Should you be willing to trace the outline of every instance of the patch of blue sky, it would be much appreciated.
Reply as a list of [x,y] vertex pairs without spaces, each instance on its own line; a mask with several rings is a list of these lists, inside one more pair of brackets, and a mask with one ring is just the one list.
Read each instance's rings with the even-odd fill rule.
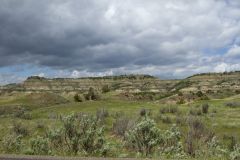
[[216,48],[214,49],[210,48],[206,48],[202,50],[203,53],[207,55],[224,55],[226,52],[227,54],[227,52],[230,48],[230,46],[224,46],[226,47]]
[[44,73],[44,75],[49,76],[53,75],[56,71],[53,71],[55,70],[48,68],[50,67],[41,67],[28,64],[25,64],[21,65],[17,65],[4,67],[0,68],[0,73],[3,74],[12,74],[17,75],[23,77],[27,77],[35,75],[40,75],[38,74]]

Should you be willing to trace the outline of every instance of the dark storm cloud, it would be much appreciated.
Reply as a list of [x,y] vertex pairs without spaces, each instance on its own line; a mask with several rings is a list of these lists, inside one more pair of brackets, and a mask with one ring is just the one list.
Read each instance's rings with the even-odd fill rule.
[[[139,61],[138,58],[143,59],[148,57],[148,54],[155,54],[152,51],[147,49],[148,46],[140,46],[141,51],[136,44],[132,44],[127,40],[132,37],[131,33],[124,33],[125,30],[121,30],[117,27],[118,31],[122,31],[123,33],[119,33],[115,32],[113,27],[104,20],[104,15],[107,11],[109,6],[103,1],[104,5],[100,5],[95,1],[75,1],[70,2],[61,0],[55,1],[41,1],[25,0],[21,1],[15,0],[7,0],[1,1],[0,16],[1,27],[0,28],[0,36],[1,58],[0,63],[2,66],[20,63],[36,63],[40,65],[64,68],[83,68],[92,69],[113,68],[122,66]],[[146,49],[149,53],[146,54],[142,53]]]
[[227,1],[201,0],[194,2],[189,0],[177,1],[152,1],[147,2],[143,0],[120,1],[100,0],[83,0],[79,1],[69,0],[0,0],[0,67],[18,64],[31,64],[41,66],[45,66],[57,69],[66,69],[87,70],[92,72],[105,71],[111,69],[126,69],[132,72],[140,69],[148,71],[152,69],[153,73],[160,68],[169,67],[169,72],[174,71],[180,67],[190,66],[190,71],[192,65],[205,56],[200,49],[209,48],[216,48],[233,44],[239,34],[239,6],[237,2],[228,3]]
[[[45,65],[60,67],[69,66],[69,59],[73,59],[73,64],[75,64],[74,60],[81,59],[85,59],[82,57],[87,57],[87,53],[78,52],[79,54],[74,53],[77,50],[89,46],[107,43],[109,37],[99,36],[95,29],[84,25],[82,23],[72,28],[71,24],[65,26],[65,23],[70,23],[58,15],[54,16],[52,12],[54,12],[54,6],[63,5],[67,1],[50,1],[33,1],[25,0],[21,2],[17,1],[8,0],[6,1],[1,1],[0,16],[1,27],[0,28],[0,36],[1,58],[1,64],[4,65],[6,60],[9,65],[26,60],[25,63],[30,63],[34,62]],[[15,56],[14,60],[11,56]],[[90,24],[94,26],[94,23]],[[23,58],[27,56],[27,59]]]

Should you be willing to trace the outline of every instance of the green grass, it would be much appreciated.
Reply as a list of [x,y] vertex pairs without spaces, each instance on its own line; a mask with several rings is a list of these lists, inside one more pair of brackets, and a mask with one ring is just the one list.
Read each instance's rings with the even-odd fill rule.
[[[71,113],[76,113],[83,112],[92,114],[96,113],[97,109],[102,108],[106,108],[111,115],[117,112],[123,112],[129,117],[136,118],[139,114],[140,109],[144,108],[150,110],[152,114],[151,116],[155,117],[160,114],[158,110],[166,105],[153,101],[131,101],[120,99],[115,92],[110,92],[102,96],[102,100],[96,101],[74,102],[72,101],[68,103],[46,106],[41,105],[37,106],[35,103],[33,108],[30,103],[26,98],[26,96],[19,95],[10,97],[0,97],[0,107],[8,105],[25,105],[30,108],[30,112],[32,116],[32,120],[26,120],[15,118],[11,115],[0,115],[0,137],[7,135],[11,131],[11,127],[14,121],[18,121],[21,122],[27,126],[31,134],[25,138],[26,143],[33,136],[40,135],[44,135],[44,129],[40,129],[36,127],[39,122],[43,123],[47,127],[56,127],[58,124],[57,120],[51,118],[52,116],[61,115],[67,115]],[[189,104],[181,105],[177,105],[178,109],[181,113],[180,117],[187,117],[189,110],[192,106],[200,105],[207,102],[210,106],[208,114],[200,116],[207,125],[212,130],[216,133],[216,135],[222,138],[225,135],[236,135],[240,142],[240,108],[230,108],[225,106],[224,104],[231,101],[240,102],[239,95],[231,98],[210,100],[206,101],[200,101]],[[111,129],[113,121],[113,117],[108,117],[106,120],[106,133],[111,142],[115,144],[121,144],[121,141],[117,137],[112,136]],[[161,121],[157,121],[158,127],[162,129],[169,129],[172,124],[166,124]],[[174,123],[176,118],[176,114],[167,113],[163,116],[169,116]],[[187,130],[187,126],[179,127],[184,134]],[[217,113],[212,113],[214,109]]]
[[[36,121],[44,119],[49,121],[49,116],[52,114],[62,115],[66,115],[75,112],[83,112],[95,114],[97,109],[101,108],[105,108],[111,113],[119,112],[123,111],[127,115],[131,117],[136,117],[139,113],[140,109],[145,108],[151,110],[154,116],[159,114],[159,109],[165,105],[160,103],[144,101],[132,101],[122,100],[114,95],[114,93],[108,93],[101,100],[97,101],[87,101],[79,103],[75,102],[70,102],[70,103],[48,106],[42,106],[31,108],[31,112],[33,119],[26,122],[32,121]],[[213,127],[219,131],[219,134],[226,134],[233,131],[233,129],[235,133],[240,133],[240,108],[230,108],[225,106],[224,104],[233,100],[227,100],[221,99],[223,100],[219,100],[199,101],[191,104],[185,105],[178,105],[178,109],[184,114],[186,115],[190,107],[198,105],[205,103],[209,103],[210,107],[209,109],[210,113],[206,116],[202,116],[205,120],[207,122]],[[26,101],[25,97],[18,97],[15,99],[11,98],[7,99],[0,98],[0,107],[4,105],[25,105],[29,106],[30,102]],[[1,125],[8,122],[8,123],[12,121],[12,118],[0,118]],[[211,115],[211,110],[215,109],[217,113]],[[233,101],[240,102],[239,97]],[[172,114],[168,114],[168,116],[172,117],[176,116]]]

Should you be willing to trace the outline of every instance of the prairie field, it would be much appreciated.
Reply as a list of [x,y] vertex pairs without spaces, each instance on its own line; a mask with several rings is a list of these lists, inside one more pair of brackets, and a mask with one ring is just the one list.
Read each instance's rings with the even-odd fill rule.
[[[0,97],[0,154],[6,154],[63,156],[76,157],[101,157],[124,158],[141,158],[186,159],[225,159],[230,159],[233,154],[237,154],[236,147],[240,140],[240,96],[237,94],[229,96],[225,98],[215,98],[192,101],[179,104],[173,104],[163,103],[162,98],[156,100],[127,98],[129,96],[124,96],[118,92],[109,90],[100,94],[100,98],[91,100],[83,99],[79,99],[80,95],[76,96],[69,96],[46,92],[26,93],[18,92],[9,94],[5,94]],[[78,146],[77,148],[67,147],[67,145],[73,145],[71,141],[67,134],[78,134],[79,127],[84,127],[79,123],[84,123],[84,119],[92,120],[95,127],[88,129],[85,135],[93,129],[94,133],[87,135],[89,139],[85,143],[91,140],[93,144],[86,144],[87,146]],[[142,138],[142,144],[138,144],[137,137]],[[157,130],[157,133],[146,133],[150,130]],[[160,134],[159,142],[153,142],[158,140],[155,134]],[[98,145],[98,138],[104,142]],[[145,147],[154,144],[150,150]],[[60,130],[65,131],[64,135],[60,135]],[[149,142],[145,137],[151,136]],[[89,150],[92,146],[93,150]]]

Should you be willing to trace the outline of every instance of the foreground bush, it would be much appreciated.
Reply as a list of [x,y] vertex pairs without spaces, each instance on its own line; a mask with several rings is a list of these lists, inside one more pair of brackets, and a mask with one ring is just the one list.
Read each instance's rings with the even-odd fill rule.
[[[145,109],[141,111],[137,121],[130,119],[122,112],[117,112],[108,118],[110,120],[114,119],[112,130],[113,133],[116,137],[111,136],[107,143],[104,133],[104,129],[103,124],[99,122],[110,114],[105,110],[101,108],[96,116],[92,116],[84,113],[72,114],[68,116],[59,118],[57,124],[56,122],[57,129],[48,129],[45,135],[37,136],[33,138],[29,137],[30,134],[25,134],[21,131],[22,126],[18,126],[15,131],[4,137],[0,137],[0,151],[3,153],[22,153],[34,155],[61,155],[68,156],[72,155],[85,156],[93,156],[130,157],[137,156],[157,158],[174,159],[187,159],[191,158],[202,159],[222,159],[239,160],[240,152],[240,147],[238,143],[238,137],[231,136],[227,135],[221,143],[215,135],[205,124],[201,117],[189,115],[188,118],[182,117],[178,124],[182,123],[186,125],[187,132],[181,132],[180,130],[174,123],[171,128],[167,130],[160,130],[152,119],[150,119]],[[97,118],[97,116],[102,118]]]
[[142,155],[147,157],[148,156],[153,153],[157,146],[158,145],[163,142],[160,131],[156,126],[156,123],[151,119],[147,117],[143,117],[135,126],[133,126],[132,130],[131,130],[126,133],[126,145],[130,148],[136,151]]
[[126,130],[130,128],[130,119],[125,116],[120,116],[122,117],[117,117],[115,121],[113,123],[112,130],[115,135],[123,137],[125,134],[126,131],[128,131]]
[[49,143],[48,139],[43,137],[37,136],[37,137],[30,140],[30,148],[31,146],[30,153],[28,154],[37,155],[47,155],[51,154],[51,151],[49,147]]
[[231,160],[239,160],[240,158],[240,145],[235,145],[234,149],[230,154],[230,156]]
[[2,150],[6,153],[19,153],[23,145],[22,141],[22,137],[23,136],[14,134],[10,134],[4,137],[3,138],[2,143],[1,147],[2,145]]
[[183,145],[180,140],[181,140],[181,136],[182,136],[180,131],[179,128],[174,125],[170,128],[171,129],[165,131],[163,135],[163,144],[164,145],[160,146],[160,150],[161,154],[168,158],[172,158],[176,159],[183,158],[187,156],[185,152],[184,153],[184,149]]
[[189,131],[190,133],[193,137],[198,139],[202,137],[207,133],[205,125],[200,118],[195,117],[191,116],[190,118],[189,116],[188,123]]
[[202,120],[199,117],[191,116],[188,119],[188,130],[187,134],[185,138],[185,150],[190,156],[195,157],[198,155],[203,155],[198,153],[203,151],[203,147],[205,151],[207,147],[206,144],[211,141],[214,136],[214,133],[209,130],[205,125]]
[[109,115],[108,109],[107,111],[105,108],[100,108],[102,109],[97,109],[96,114],[97,121],[98,119],[102,124],[104,122],[105,118],[107,118]]
[[[93,155],[106,155],[106,153],[108,149],[106,147],[106,143],[104,135],[104,128],[99,126],[99,124],[97,118],[92,116],[82,114],[81,116],[77,116],[73,114],[70,115],[62,119],[62,128],[59,130],[53,130],[49,131],[48,136],[49,140],[50,138],[51,145],[57,148],[66,147],[67,151],[71,154],[75,155],[81,152],[82,154]],[[60,149],[63,150],[65,149]]]

